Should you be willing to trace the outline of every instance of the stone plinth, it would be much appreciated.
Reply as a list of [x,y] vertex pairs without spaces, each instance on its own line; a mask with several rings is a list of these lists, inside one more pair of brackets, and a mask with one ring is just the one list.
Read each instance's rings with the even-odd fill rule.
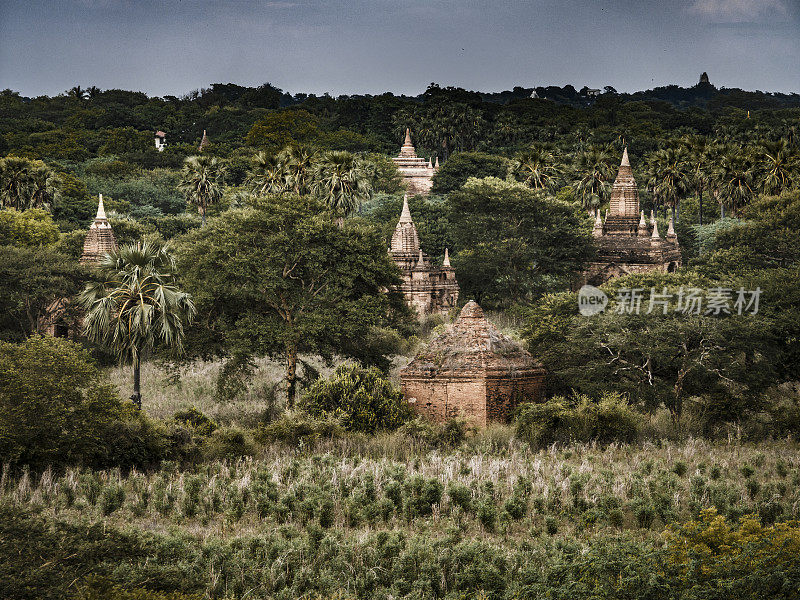
[[476,426],[485,426],[491,421],[506,421],[521,401],[539,401],[545,372],[543,367],[515,341],[502,334],[486,320],[480,307],[472,300],[463,309],[455,323],[434,339],[401,372],[402,391],[415,413],[438,422],[459,416]]

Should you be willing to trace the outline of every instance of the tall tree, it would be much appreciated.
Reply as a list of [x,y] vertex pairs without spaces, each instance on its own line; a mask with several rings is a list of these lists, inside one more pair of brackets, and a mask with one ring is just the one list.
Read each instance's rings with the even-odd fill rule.
[[184,325],[191,322],[196,311],[191,297],[177,287],[175,261],[168,247],[146,242],[127,245],[108,255],[97,267],[101,280],[87,285],[81,296],[81,303],[85,309],[84,330],[88,338],[117,355],[121,362],[130,360],[134,374],[132,401],[141,408],[140,368],[142,359],[157,346],[161,345],[179,351],[183,348]]
[[221,161],[214,156],[204,155],[188,157],[185,161],[181,175],[181,180],[178,187],[190,205],[196,206],[201,216],[203,226],[205,225],[207,208],[222,197],[225,172],[225,167]]
[[800,159],[797,152],[784,139],[774,142],[764,141],[759,151],[760,157],[758,164],[758,186],[765,194],[780,194],[783,190],[790,189],[800,173]]
[[388,347],[380,328],[393,324],[399,315],[405,314],[405,307],[399,294],[383,292],[399,284],[399,278],[378,231],[357,222],[346,228],[339,228],[329,219],[319,218],[325,204],[316,198],[284,195],[262,198],[257,208],[228,210],[224,215],[210,220],[208,227],[190,233],[181,244],[179,264],[188,287],[197,301],[199,313],[196,342],[192,350],[199,354],[215,354],[229,358],[223,376],[235,374],[257,356],[281,357],[285,363],[285,386],[288,405],[292,405],[296,396],[299,353],[311,353],[330,358],[334,355],[351,357],[366,363],[386,367]]
[[367,164],[352,153],[343,151],[331,151],[322,155],[314,166],[312,190],[316,196],[322,199],[336,217],[341,227],[344,218],[350,215],[360,207],[361,203],[369,199],[372,193],[371,178],[371,173]]
[[577,179],[575,183],[576,191],[581,201],[582,207],[591,213],[608,199],[616,172],[614,164],[614,158],[608,150],[596,147],[592,147],[577,154],[574,169],[577,174]]
[[42,161],[12,156],[0,159],[0,207],[10,207],[20,210],[31,208],[51,208],[60,198],[61,178]]
[[739,215],[743,207],[747,205],[755,194],[754,185],[754,172],[752,163],[749,156],[745,153],[741,147],[733,146],[727,146],[720,156],[713,169],[711,176],[720,204],[721,217],[724,216],[724,209],[728,207],[735,216]]
[[688,153],[683,147],[660,149],[648,158],[648,183],[656,200],[672,210],[672,216],[677,219],[680,199],[684,197],[691,188],[691,166],[688,160]]
[[551,151],[543,146],[536,145],[516,155],[509,166],[509,175],[516,180],[534,189],[555,189],[563,173],[563,168]]

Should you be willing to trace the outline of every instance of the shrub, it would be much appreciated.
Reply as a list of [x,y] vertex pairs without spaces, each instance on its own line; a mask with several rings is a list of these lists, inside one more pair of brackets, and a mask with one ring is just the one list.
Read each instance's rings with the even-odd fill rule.
[[208,439],[204,447],[204,454],[207,460],[234,458],[238,458],[244,456],[253,456],[256,452],[256,447],[249,433],[236,427],[226,427],[214,431]]
[[452,504],[461,508],[465,511],[469,511],[471,509],[472,499],[472,494],[470,488],[463,484],[456,482],[452,482],[448,485],[447,492]]
[[185,410],[176,412],[173,418],[177,422],[192,428],[198,435],[207,436],[214,432],[218,428],[217,424],[198,409],[193,406]]
[[292,445],[296,445],[303,441],[312,441],[322,438],[331,438],[340,436],[342,432],[342,426],[337,420],[329,418],[325,419],[318,419],[304,413],[286,412],[278,419],[259,428],[256,434],[257,441],[264,444],[275,441]]
[[377,430],[394,430],[410,417],[410,409],[404,399],[401,391],[387,380],[376,367],[364,368],[350,363],[338,367],[330,379],[316,381],[302,398],[301,405],[306,412],[314,417],[322,419],[332,417],[338,419],[347,431],[373,432]]
[[118,429],[117,424],[130,418],[112,385],[103,381],[89,354],[74,343],[63,339],[35,336],[20,344],[0,343],[0,460],[15,465],[28,465],[33,469],[42,469],[49,465],[59,467],[75,464],[107,466]]
[[585,395],[575,395],[571,398],[555,397],[544,403],[525,403],[519,409],[516,420],[516,435],[530,444],[533,448],[540,448],[556,442],[581,442],[596,441],[602,443],[609,443],[614,441],[631,442],[639,435],[639,418],[618,393],[605,393],[598,402],[593,402]]

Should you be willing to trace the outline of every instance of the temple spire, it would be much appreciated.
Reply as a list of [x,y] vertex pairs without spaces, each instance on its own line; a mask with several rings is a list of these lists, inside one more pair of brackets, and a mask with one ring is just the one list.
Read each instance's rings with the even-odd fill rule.
[[653,231],[651,237],[653,239],[660,239],[660,237],[658,229],[657,222],[654,221],[653,226]]
[[96,220],[107,220],[107,218],[104,207],[103,198],[102,194],[99,194],[99,200],[97,212],[96,216]]
[[438,169],[440,165],[439,164],[439,157],[437,156],[436,155],[434,168],[437,169]]
[[405,135],[404,146],[410,146],[412,145],[410,133],[410,128],[407,128],[406,131]]
[[642,237],[649,235],[648,228],[644,212],[642,209],[640,219],[637,230],[638,236]]
[[677,237],[676,234],[674,227],[674,221],[672,217],[669,219],[667,235],[668,238]]
[[596,216],[593,228],[593,236],[598,237],[602,236],[603,230],[603,221],[601,217],[599,207],[596,211]]
[[451,265],[449,255],[449,251],[446,247],[444,256],[443,265],[445,267],[451,267]]
[[404,194],[404,201],[402,210],[400,218],[400,222],[412,222],[412,218],[408,202],[407,194]]
[[627,145],[624,149],[620,166],[624,166],[629,167],[631,166],[629,160],[627,149]]

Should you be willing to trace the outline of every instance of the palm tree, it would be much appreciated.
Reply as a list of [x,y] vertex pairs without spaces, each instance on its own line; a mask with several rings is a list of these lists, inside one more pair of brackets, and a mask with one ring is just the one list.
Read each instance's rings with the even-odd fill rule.
[[86,312],[84,319],[85,334],[90,340],[115,353],[121,362],[131,361],[134,373],[132,401],[141,409],[140,373],[141,359],[157,345],[162,345],[180,352],[184,336],[184,323],[190,323],[196,311],[190,296],[175,286],[175,263],[168,247],[145,242],[127,245],[104,257],[97,267],[103,281],[89,283],[81,294],[80,301]]
[[178,188],[184,195],[189,204],[197,207],[200,214],[203,226],[205,225],[207,208],[221,198],[225,172],[224,165],[215,157],[208,155],[187,157],[184,163],[181,180]]
[[315,157],[315,153],[313,149],[309,147],[300,145],[293,145],[285,148],[279,155],[279,160],[285,165],[288,170],[288,183],[295,194],[302,195],[309,194],[312,181],[312,170]]
[[758,166],[759,174],[759,186],[765,194],[778,194],[782,191],[792,186],[792,181],[796,178],[798,170],[798,162],[796,154],[785,140],[781,140],[773,142],[767,141],[762,143],[763,152]]
[[720,204],[721,217],[724,218],[726,206],[730,208],[734,215],[738,215],[740,211],[750,200],[754,196],[753,181],[753,169],[748,157],[744,153],[742,148],[735,146],[727,146],[716,163],[711,176]]
[[291,189],[291,173],[288,164],[280,154],[275,155],[259,152],[253,159],[253,165],[246,179],[245,183],[252,192],[257,195],[262,195],[275,193],[281,194]]
[[709,157],[712,146],[706,136],[685,136],[683,142],[688,155],[687,159],[691,167],[690,180],[698,196],[699,208],[699,224],[703,225],[703,196],[708,178]]
[[509,166],[509,175],[516,180],[524,183],[529,187],[536,189],[553,189],[557,184],[563,174],[562,166],[556,162],[554,154],[547,148],[537,145],[516,155]]
[[30,208],[50,208],[60,197],[60,190],[61,180],[56,173],[41,161],[11,156],[0,159],[0,207],[11,207],[21,211]]
[[671,207],[673,219],[677,220],[680,199],[686,195],[691,188],[691,166],[688,161],[688,153],[683,147],[667,148],[653,153],[648,159],[648,184],[651,188],[655,199],[659,199],[663,202],[665,207]]
[[312,192],[322,199],[336,216],[339,226],[343,226],[343,219],[357,210],[361,203],[369,199],[372,193],[371,179],[369,169],[366,163],[350,152],[342,151],[331,151],[322,155],[314,166]]
[[592,147],[577,154],[575,167],[578,177],[575,183],[577,192],[581,200],[582,207],[590,212],[599,207],[607,198],[610,192],[615,174],[612,155],[605,149]]

